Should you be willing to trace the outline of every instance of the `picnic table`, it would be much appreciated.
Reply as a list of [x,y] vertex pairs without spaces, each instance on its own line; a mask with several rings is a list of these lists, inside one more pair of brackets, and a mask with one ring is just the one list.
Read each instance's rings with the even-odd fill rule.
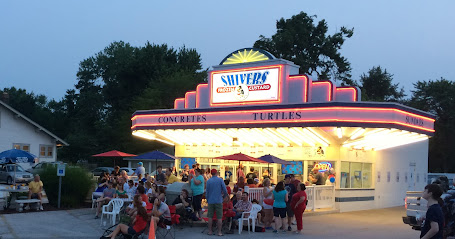
[[0,191],[8,192],[10,195],[9,200],[6,200],[6,204],[4,208],[5,210],[12,206],[10,205],[15,205],[16,200],[18,200],[17,195],[20,193],[26,193],[29,191],[28,188],[23,188],[17,189],[11,188],[7,188],[5,189],[0,189]]

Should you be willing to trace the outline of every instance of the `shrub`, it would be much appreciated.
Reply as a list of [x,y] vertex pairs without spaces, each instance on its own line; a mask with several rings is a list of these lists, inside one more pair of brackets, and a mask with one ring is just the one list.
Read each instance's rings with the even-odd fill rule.
[[[82,168],[78,167],[70,167],[66,166],[65,175],[62,179],[61,198],[61,207],[78,207],[84,202],[89,191],[93,185],[93,180],[91,176],[88,171]],[[57,206],[58,202],[58,194],[59,178],[57,175],[57,167],[48,167],[41,172],[40,175],[50,204]]]

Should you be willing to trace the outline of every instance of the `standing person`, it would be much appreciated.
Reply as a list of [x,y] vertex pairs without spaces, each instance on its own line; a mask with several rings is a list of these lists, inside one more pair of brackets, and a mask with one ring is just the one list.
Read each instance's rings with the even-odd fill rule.
[[[42,201],[42,195],[43,183],[40,179],[40,175],[36,174],[33,181],[29,183],[29,186],[28,199],[39,199],[40,201],[39,206],[39,210],[43,210],[42,204],[41,199]],[[27,210],[30,209],[30,208],[28,204],[25,209]]]
[[232,172],[231,172],[229,167],[226,166],[225,169],[225,180],[231,180],[232,174]]
[[250,171],[246,176],[247,181],[249,179],[255,180],[253,179],[257,178],[257,175],[254,171],[254,167],[252,167],[251,166]]
[[284,182],[279,182],[276,186],[274,191],[273,192],[273,197],[274,201],[273,206],[273,211],[275,219],[275,228],[274,233],[278,233],[278,231],[281,227],[283,228],[282,232],[286,234],[286,204],[288,200],[288,193],[285,189],[284,186]]
[[202,198],[204,191],[204,187],[205,183],[204,178],[202,175],[202,173],[201,169],[196,169],[195,172],[195,177],[192,178],[190,182],[191,189],[193,193],[193,208],[198,217],[199,221],[202,217],[202,211],[201,213],[202,208],[201,206]]
[[[263,210],[265,215],[264,218],[265,229],[269,230],[273,228],[271,226],[273,219],[273,194],[273,190],[271,187],[270,179],[266,178],[263,182],[263,199],[264,197],[263,206]],[[269,199],[270,200],[265,200],[265,199]]]
[[291,202],[292,197],[297,191],[296,187],[295,186],[291,181],[291,176],[292,175],[289,174],[285,175],[285,189],[288,193],[288,199],[286,203],[287,214],[288,224],[288,231],[292,231],[291,224],[294,216],[294,212],[290,204]]
[[206,181],[211,178],[211,169],[210,168],[206,168],[205,171],[204,175],[202,176],[204,176],[204,180]]
[[159,184],[164,184],[166,179],[166,177],[164,173],[162,171],[162,166],[160,165],[158,165],[156,171],[156,177],[155,175],[156,183]]
[[421,233],[420,238],[425,239],[443,239],[443,231],[444,217],[441,206],[438,204],[442,201],[440,197],[442,194],[442,190],[440,186],[436,184],[430,184],[425,187],[424,193],[423,191],[422,197],[428,201],[427,204],[428,209],[425,216],[425,221],[423,226],[421,229]]
[[172,168],[172,175],[173,173],[175,177],[176,176],[177,178],[178,173],[176,168],[174,165]]
[[237,180],[241,179],[239,178],[242,177],[245,179],[245,175],[243,171],[243,164],[239,164],[239,167],[237,171]]
[[207,182],[206,191],[206,195],[208,206],[208,235],[213,235],[212,227],[214,212],[216,212],[217,224],[218,232],[218,236],[223,236],[222,231],[221,233],[222,225],[223,207],[222,202],[223,204],[223,198],[228,196],[226,187],[221,177],[217,177],[217,170],[212,168],[211,173],[211,178]]
[[145,167],[144,169],[143,164],[142,162],[138,162],[138,166],[134,172],[133,172],[132,176],[142,174],[140,175],[145,175]]
[[193,169],[189,170],[189,180],[191,180],[195,175],[195,171],[197,167],[195,163],[194,165],[193,163],[192,168]]
[[189,166],[190,165],[186,164],[184,165],[184,169],[180,175],[182,177],[181,181],[184,182],[188,182],[189,178]]
[[296,188],[300,185],[301,181],[297,179],[296,178],[294,174],[290,174],[291,176],[291,183],[294,184],[294,185]]
[[307,195],[305,191],[307,187],[303,184],[299,184],[297,188],[297,193],[296,193],[292,196],[291,205],[292,210],[294,211],[297,223],[297,229],[296,234],[300,234],[303,227],[302,218],[304,210],[305,211],[307,203]]
[[263,179],[270,178],[270,175],[268,169],[265,169],[262,175],[263,177]]
[[319,171],[317,167],[313,168],[312,173],[313,174],[309,175],[309,179],[312,184],[320,185],[324,185],[324,179],[322,175]]

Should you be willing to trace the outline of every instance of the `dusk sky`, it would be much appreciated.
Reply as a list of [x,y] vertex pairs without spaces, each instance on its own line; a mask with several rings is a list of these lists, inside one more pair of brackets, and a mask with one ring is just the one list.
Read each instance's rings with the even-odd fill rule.
[[111,1],[0,1],[0,89],[13,86],[58,100],[64,96],[67,89],[73,89],[77,81],[76,75],[80,61],[91,56],[107,47],[111,42],[122,40],[136,46],[143,46],[147,41],[158,44],[165,43],[174,48],[182,47],[195,48],[201,55],[204,68],[219,64],[224,57],[235,50],[246,47],[251,47],[261,34],[269,37],[276,32],[276,21],[281,18],[288,18],[303,11],[310,15],[317,15],[316,21],[324,19],[328,22],[331,35],[342,26],[350,28],[354,27],[354,36],[346,41],[341,52],[351,63],[353,80],[359,80],[360,75],[374,66],[382,66],[394,75],[394,82],[404,86],[409,96],[413,83],[419,80],[435,80],[443,77],[449,80],[455,80],[455,13],[455,0],[429,1],[398,1],[394,0],[380,1],[258,1]]

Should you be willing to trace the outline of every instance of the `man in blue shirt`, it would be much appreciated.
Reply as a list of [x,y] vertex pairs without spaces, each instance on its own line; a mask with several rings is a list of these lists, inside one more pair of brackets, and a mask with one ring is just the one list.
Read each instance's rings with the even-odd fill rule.
[[143,164],[144,163],[140,162],[139,161],[138,166],[134,172],[133,172],[132,176],[137,175],[137,177],[140,173],[143,177],[145,174],[145,167],[144,169]]
[[206,195],[208,206],[208,236],[213,234],[212,230],[212,226],[214,213],[216,211],[217,224],[218,230],[218,237],[223,235],[221,231],[222,224],[223,208],[222,204],[223,198],[227,196],[227,190],[223,180],[219,177],[217,177],[217,173],[218,173],[216,169],[212,169],[211,172],[212,177],[207,181],[206,188]]

